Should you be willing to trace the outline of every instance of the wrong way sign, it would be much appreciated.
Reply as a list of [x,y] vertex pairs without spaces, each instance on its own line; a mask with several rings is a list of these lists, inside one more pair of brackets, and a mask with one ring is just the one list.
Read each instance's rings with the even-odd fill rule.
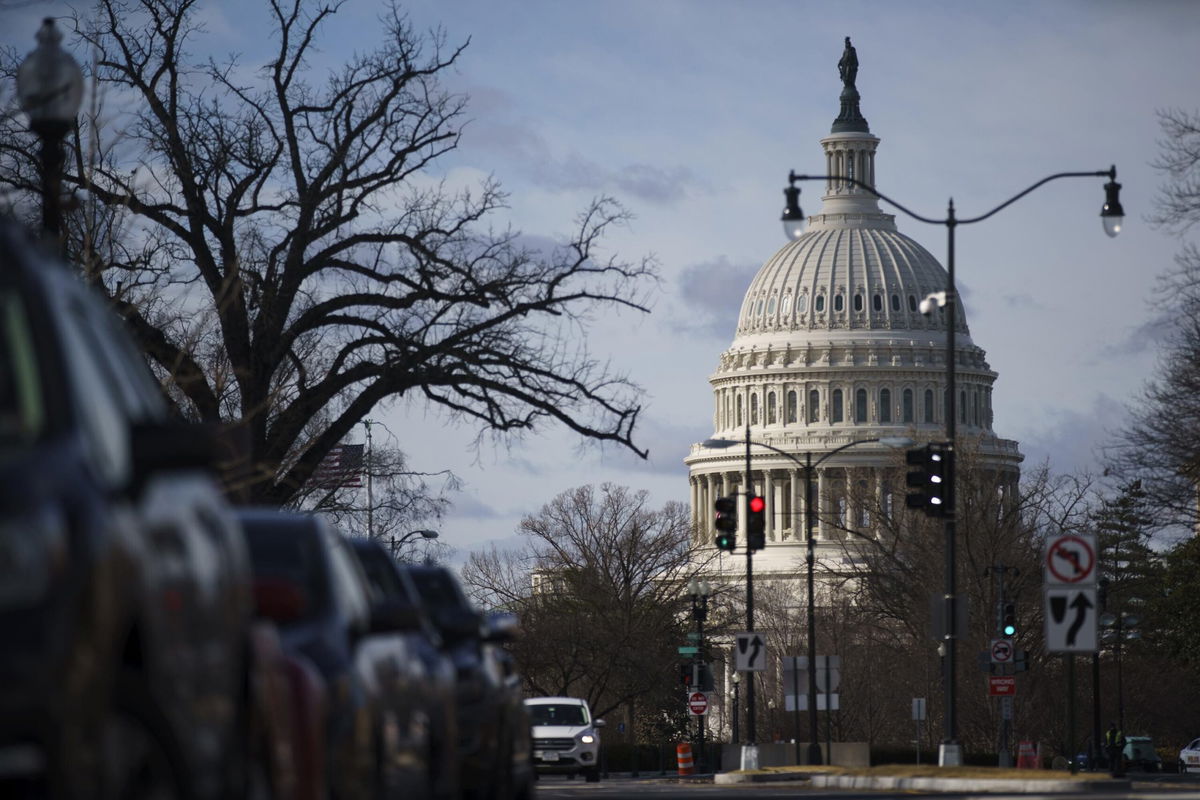
[[697,716],[701,716],[706,714],[709,708],[709,702],[705,693],[697,691],[689,694],[687,702],[688,709],[691,715]]

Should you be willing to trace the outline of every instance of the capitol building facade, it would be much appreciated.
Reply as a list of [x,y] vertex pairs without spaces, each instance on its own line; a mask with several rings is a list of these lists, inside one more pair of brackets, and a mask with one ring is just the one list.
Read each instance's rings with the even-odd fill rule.
[[711,556],[708,577],[726,586],[745,578],[745,508],[739,502],[737,548],[732,554],[715,550],[714,503],[719,497],[758,494],[766,499],[766,544],[754,557],[755,580],[794,581],[799,603],[805,578],[805,462],[813,463],[816,568],[819,582],[853,567],[856,537],[871,536],[884,517],[922,516],[905,508],[904,454],[876,440],[904,436],[920,443],[945,439],[947,326],[955,325],[954,344],[958,448],[969,449],[999,485],[1016,486],[1021,458],[1017,442],[999,437],[993,429],[992,394],[997,375],[971,337],[962,305],[956,302],[953,321],[938,307],[928,315],[921,313],[922,300],[947,288],[947,272],[930,252],[897,229],[895,216],[884,212],[876,195],[844,179],[853,178],[875,187],[879,142],[860,113],[854,77],[843,72],[842,107],[829,136],[820,140],[827,177],[820,212],[811,216],[807,230],[768,258],[747,288],[732,342],[709,379],[713,393],[712,439],[750,441],[749,486],[745,447],[693,445],[685,461],[689,470],[691,508],[701,556]]

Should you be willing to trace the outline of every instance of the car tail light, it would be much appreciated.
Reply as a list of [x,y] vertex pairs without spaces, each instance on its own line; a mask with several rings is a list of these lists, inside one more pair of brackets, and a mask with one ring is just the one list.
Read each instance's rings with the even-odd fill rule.
[[304,590],[293,581],[280,578],[255,578],[254,583],[254,595],[257,614],[279,624],[287,624],[303,617],[308,608],[308,599]]

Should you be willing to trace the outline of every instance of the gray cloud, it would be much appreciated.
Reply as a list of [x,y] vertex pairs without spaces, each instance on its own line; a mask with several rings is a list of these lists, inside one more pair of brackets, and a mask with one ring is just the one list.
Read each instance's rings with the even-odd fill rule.
[[624,448],[605,447],[600,450],[600,461],[603,466],[629,472],[676,476],[681,480],[681,487],[686,485],[687,470],[683,463],[684,457],[688,454],[690,445],[710,435],[705,420],[697,420],[697,424],[688,426],[666,423],[649,416],[642,416],[635,437],[639,446],[649,450],[648,458],[642,459]]
[[758,270],[758,264],[732,264],[727,257],[721,256],[717,260],[692,265],[683,269],[677,280],[679,305],[671,322],[673,329],[731,340],[737,325],[737,319],[747,287]]
[[1100,395],[1095,398],[1090,409],[1083,411],[1059,408],[1047,409],[1040,427],[1019,432],[1020,447],[1026,458],[1025,463],[1035,465],[1048,460],[1053,471],[1061,473],[1089,472],[1100,473],[1105,465],[1101,450],[1125,424],[1128,418],[1128,411],[1123,404],[1105,395]]
[[1105,346],[1100,352],[1104,358],[1134,356],[1158,350],[1162,345],[1167,323],[1165,319],[1158,317],[1143,322],[1135,327],[1121,340],[1113,344]]
[[485,149],[508,160],[510,168],[535,185],[557,192],[576,191],[613,194],[622,199],[635,198],[658,205],[673,205],[685,198],[700,181],[690,168],[682,165],[664,166],[641,162],[609,167],[587,157],[575,150],[557,157],[551,144],[532,125],[510,119],[514,106],[512,98],[505,91],[477,86],[469,90],[472,111],[478,118],[469,128],[468,147]]

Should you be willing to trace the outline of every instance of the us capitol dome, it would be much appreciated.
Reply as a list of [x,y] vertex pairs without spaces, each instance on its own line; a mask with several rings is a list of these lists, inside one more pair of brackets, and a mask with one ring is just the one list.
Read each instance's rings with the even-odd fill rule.
[[[693,445],[687,458],[692,514],[699,546],[715,549],[714,503],[719,497],[745,495],[746,448],[742,443],[749,436],[751,453],[750,492],[766,498],[766,545],[754,557],[756,579],[802,579],[805,561],[804,463],[811,460],[816,495],[814,536],[819,569],[839,571],[855,556],[847,543],[848,529],[863,533],[870,525],[869,506],[884,514],[917,514],[904,508],[903,452],[873,440],[826,457],[833,450],[860,440],[905,437],[920,443],[945,439],[947,327],[953,323],[959,446],[969,445],[1004,483],[1016,483],[1022,457],[1015,441],[1002,439],[993,431],[992,390],[998,374],[989,367],[984,350],[973,342],[960,301],[951,322],[942,307],[923,315],[922,300],[947,288],[947,271],[927,249],[897,229],[895,216],[882,211],[877,196],[845,180],[851,177],[875,187],[879,138],[873,135],[859,110],[855,62],[848,76],[844,67],[841,112],[823,140],[826,176],[821,211],[810,218],[808,230],[782,247],[762,265],[746,291],[732,344],[722,354],[710,380],[714,402],[712,439],[737,440],[738,446]],[[745,509],[740,506],[737,548],[732,554],[719,551],[709,570],[727,581],[744,579]]]

